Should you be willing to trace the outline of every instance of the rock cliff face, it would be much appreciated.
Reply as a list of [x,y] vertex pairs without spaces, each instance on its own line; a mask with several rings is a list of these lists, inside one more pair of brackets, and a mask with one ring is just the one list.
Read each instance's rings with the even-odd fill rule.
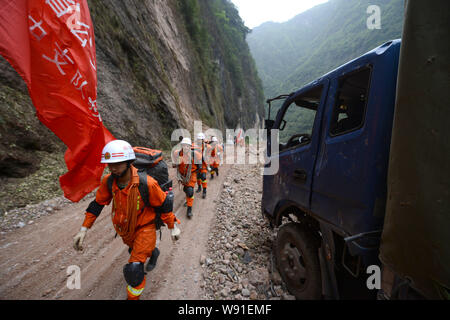
[[[238,126],[252,127],[263,114],[263,94],[249,50],[245,40],[246,35],[242,21],[231,21],[234,7],[226,0],[213,1],[207,0],[177,0],[163,1],[159,0],[97,1],[90,0],[89,4],[96,34],[97,55],[99,67],[99,99],[105,124],[114,134],[140,144],[160,146],[168,146],[171,132],[178,127],[192,129],[194,120],[201,120],[208,126],[221,129]],[[239,50],[234,62],[227,56],[228,50]],[[236,31],[242,37],[231,39],[226,30]],[[232,75],[236,68],[246,77],[241,80]],[[220,19],[219,14],[225,14],[225,20]]]
[[[248,128],[259,124],[264,116],[264,107],[262,87],[245,39],[248,32],[232,3],[226,0],[88,0],[96,38],[98,85],[98,106],[106,127],[118,138],[127,140],[136,145],[143,145],[166,149],[170,147],[170,137],[173,129],[182,128],[192,130],[195,120],[202,120],[206,126],[220,129],[241,127]],[[0,57],[0,178],[11,177],[25,177],[39,168],[40,161],[47,152],[62,154],[65,148],[58,138],[38,121],[25,84],[4,59]]]
[[[106,1],[88,0],[95,31],[98,69],[98,105],[106,127],[118,138],[126,139],[134,144],[149,145],[160,148],[169,147],[171,132],[177,128],[193,129],[194,120],[202,120],[205,125],[219,129],[234,128],[239,125],[246,128],[255,126],[263,117],[263,94],[253,61],[244,38],[248,32],[233,5],[226,0],[144,0],[112,0]],[[1,136],[0,175],[22,177],[40,165],[33,157],[33,150],[60,151],[66,149],[51,132],[39,123],[23,82],[11,67],[1,57],[0,72],[0,132]]]

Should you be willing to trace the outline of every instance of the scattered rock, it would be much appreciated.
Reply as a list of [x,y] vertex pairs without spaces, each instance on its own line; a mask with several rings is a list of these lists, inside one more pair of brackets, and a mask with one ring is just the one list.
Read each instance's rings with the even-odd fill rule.
[[249,282],[254,285],[262,284],[270,282],[269,281],[269,276],[267,268],[257,268],[257,269],[250,271],[248,275]]
[[242,296],[247,297],[251,296],[250,295],[250,291],[249,290],[244,288],[241,292]]
[[266,221],[261,215],[261,201],[262,179],[259,165],[236,165],[231,167],[223,187],[223,191],[216,203],[215,223],[208,238],[207,251],[204,258],[200,257],[204,281],[202,299],[209,300],[213,299],[260,300],[277,300],[291,298],[281,285],[281,278],[272,264],[271,253],[273,242],[276,238],[276,230],[271,229]]
[[251,262],[252,260],[252,259],[249,252],[247,251],[245,251],[243,256],[242,258],[242,262],[245,264],[247,264]]
[[242,257],[244,255],[245,251],[241,248],[237,248],[235,252],[240,256]]
[[228,297],[229,293],[229,290],[226,288],[225,288],[221,291],[221,295],[224,297]]
[[245,250],[249,250],[249,248],[243,243],[239,243],[238,245]]

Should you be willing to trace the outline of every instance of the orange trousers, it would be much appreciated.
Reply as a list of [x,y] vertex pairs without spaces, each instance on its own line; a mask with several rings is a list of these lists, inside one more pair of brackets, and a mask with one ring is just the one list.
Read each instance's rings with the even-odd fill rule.
[[202,185],[203,190],[204,189],[207,189],[207,185],[206,172],[198,173],[197,176],[197,185]]
[[144,278],[140,285],[139,285],[136,287],[131,287],[129,284],[127,287],[127,300],[139,300],[142,293],[145,287],[146,282],[146,278],[144,275]]
[[188,207],[192,207],[193,206],[194,198],[194,187],[196,186],[197,180],[197,175],[195,171],[191,173],[191,176],[189,181],[187,184],[183,184],[184,187],[183,190],[185,192],[186,196],[186,202]]
[[[131,249],[131,254],[128,262],[141,262],[145,264],[148,257],[150,257],[156,245],[156,229],[154,223],[140,228],[136,231],[136,235],[132,243],[126,243]],[[143,280],[138,286],[134,287],[127,285],[127,300],[139,300],[140,296],[145,288],[146,280],[145,275]]]
[[194,188],[190,186],[185,186],[183,189],[186,195],[186,201],[187,207],[192,207],[194,202]]

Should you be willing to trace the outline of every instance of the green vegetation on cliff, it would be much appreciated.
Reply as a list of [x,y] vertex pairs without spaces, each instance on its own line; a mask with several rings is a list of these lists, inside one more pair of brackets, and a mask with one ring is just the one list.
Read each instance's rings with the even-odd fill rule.
[[[341,65],[357,57],[389,40],[401,37],[403,18],[403,0],[331,0],[298,15],[286,23],[266,23],[254,29],[249,35],[247,39],[258,68],[258,72],[263,82],[265,96],[269,98],[284,93],[289,93]],[[371,5],[377,5],[381,10],[381,29],[368,30],[366,21],[370,17],[366,9]]]
[[[254,126],[257,114],[261,117],[263,116],[263,96],[262,84],[258,76],[255,63],[246,42],[246,37],[250,30],[244,24],[234,4],[227,0],[177,0],[179,10],[183,15],[186,28],[198,54],[197,66],[203,75],[203,86],[212,105],[209,114],[205,112],[201,113],[203,119],[207,125],[220,128],[241,126],[245,128]],[[217,124],[217,113],[225,119],[225,124]]]

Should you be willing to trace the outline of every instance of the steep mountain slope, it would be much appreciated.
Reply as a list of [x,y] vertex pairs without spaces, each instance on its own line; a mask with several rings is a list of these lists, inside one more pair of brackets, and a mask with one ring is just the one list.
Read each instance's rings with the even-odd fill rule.
[[[241,127],[248,128],[260,123],[264,110],[262,87],[245,38],[247,31],[233,4],[226,0],[169,0],[165,1],[117,0],[87,0],[95,30],[98,72],[98,106],[106,127],[118,138],[125,139],[133,144],[169,149],[172,130],[178,128],[193,129],[194,120],[202,120],[206,126],[220,129]],[[0,195],[0,210],[45,199],[59,192],[58,176],[66,171],[63,161],[64,145],[45,127],[37,119],[26,88],[22,80],[4,59],[0,58]]]
[[[263,82],[265,96],[270,97],[283,93],[288,93],[315,79],[323,74],[389,40],[401,37],[403,18],[403,0],[330,0],[329,2],[319,5],[303,13],[284,23],[266,23],[254,29],[249,35],[247,40],[257,65],[259,74]],[[366,12],[370,5],[377,5],[381,10],[381,29],[368,30],[367,19],[372,15]]]

